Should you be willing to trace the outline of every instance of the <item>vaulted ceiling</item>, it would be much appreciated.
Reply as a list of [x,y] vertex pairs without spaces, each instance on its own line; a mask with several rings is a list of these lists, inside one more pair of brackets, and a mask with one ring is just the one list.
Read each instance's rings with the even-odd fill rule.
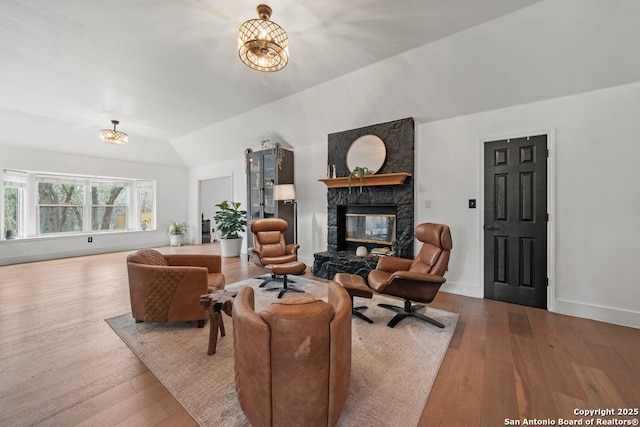
[[[484,93],[472,102],[463,98],[454,108],[446,102],[430,105],[429,116],[439,118],[533,100],[542,86],[548,88],[543,97],[561,96],[576,91],[590,90],[631,81],[639,63],[637,51],[638,29],[621,27],[615,22],[631,12],[640,16],[636,0],[481,0],[404,0],[395,3],[388,0],[273,0],[268,3],[273,9],[272,19],[289,33],[291,60],[285,69],[275,73],[260,73],[247,68],[237,57],[237,29],[244,20],[256,18],[255,3],[244,0],[123,0],[101,1],[73,0],[1,0],[0,5],[0,123],[15,123],[28,128],[28,117],[95,130],[110,126],[110,119],[121,120],[120,129],[136,136],[168,143],[262,107],[413,50],[485,25],[486,44],[493,49],[490,55],[508,54],[515,58],[509,65],[517,76],[520,67],[531,73],[531,62],[525,57],[536,56],[545,82],[521,82],[522,94],[497,93],[498,104]],[[532,10],[543,45],[528,44],[508,49],[509,37],[490,25],[511,14],[525,14]],[[478,71],[487,73],[493,56],[479,61],[475,54],[467,55],[483,68],[459,67],[433,77],[454,86],[453,75],[462,83]],[[584,60],[592,51],[605,60],[620,33],[629,40],[621,40],[611,57],[618,63],[601,62],[601,68],[590,67],[574,79],[571,64],[592,64]],[[585,34],[586,46],[575,42],[581,35],[555,47],[555,54],[545,56],[544,49],[553,50],[555,41],[545,39],[546,23],[562,37],[579,27]],[[601,16],[602,28],[580,21],[580,8],[604,4],[612,14]],[[545,62],[558,68],[558,79],[544,74]],[[521,22],[531,23],[521,18],[512,22],[516,28]],[[628,63],[619,63],[620,58],[633,57]],[[491,40],[501,40],[505,45],[498,45]],[[51,141],[41,141],[44,148]],[[449,51],[440,54],[445,60]]]
[[73,0],[2,0],[0,8],[0,108],[71,122],[91,123],[95,128],[108,127],[110,119],[119,119],[127,132],[164,140],[173,139],[419,46],[530,5],[537,0],[405,0],[398,2],[383,0],[342,1],[274,0],[269,3],[273,10],[272,20],[283,26],[290,36],[291,62],[278,73],[258,73],[242,64],[237,55],[237,30],[243,21],[256,18],[256,2],[244,0],[123,0],[101,1]]

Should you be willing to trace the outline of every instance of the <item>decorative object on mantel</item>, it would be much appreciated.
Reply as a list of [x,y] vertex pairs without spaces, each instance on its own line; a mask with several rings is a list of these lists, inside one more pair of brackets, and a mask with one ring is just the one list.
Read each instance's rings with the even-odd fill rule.
[[336,177],[336,165],[328,165],[327,170],[327,178],[331,178],[335,179]]
[[377,173],[384,164],[386,157],[386,146],[382,139],[375,135],[367,134],[356,139],[349,147],[346,157],[346,163],[347,167],[352,174],[357,168],[369,170],[371,174]]
[[100,130],[100,140],[116,145],[124,145],[128,143],[128,136],[126,133],[116,130],[116,126],[119,124],[119,120],[110,120],[113,125],[113,129],[104,129]]
[[359,177],[360,183],[360,193],[362,193],[362,189],[364,176],[373,175],[375,172],[371,170],[366,167],[358,167],[353,168],[351,172],[348,177],[348,183],[349,193],[351,194],[352,187],[351,182],[352,184],[352,178]]
[[243,23],[240,27],[238,37],[238,50],[239,56],[243,63],[252,69],[265,72],[272,72],[280,70],[287,65],[289,58],[289,47],[288,36],[284,29],[274,22],[269,20],[273,10],[267,5],[263,4],[259,4],[256,9],[260,19],[251,19]]
[[[408,177],[413,176],[408,173],[391,173],[389,174],[379,174],[363,176],[361,186],[373,186],[396,185],[402,185]],[[349,187],[349,177],[341,177],[339,178],[329,178],[319,179],[319,181],[324,182],[328,188],[342,188]]]

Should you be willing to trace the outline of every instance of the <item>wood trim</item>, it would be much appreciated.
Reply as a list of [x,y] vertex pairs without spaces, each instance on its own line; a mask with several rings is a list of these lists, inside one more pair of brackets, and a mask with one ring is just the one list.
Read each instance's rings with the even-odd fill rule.
[[[389,174],[377,174],[364,176],[363,179],[362,186],[373,186],[396,185],[402,185],[408,177],[413,175],[406,173],[391,173]],[[348,177],[342,177],[338,178],[331,178],[319,179],[319,181],[324,182],[328,188],[344,188],[349,186],[349,181]],[[354,177],[352,180],[352,187],[360,187],[360,181],[359,177]]]

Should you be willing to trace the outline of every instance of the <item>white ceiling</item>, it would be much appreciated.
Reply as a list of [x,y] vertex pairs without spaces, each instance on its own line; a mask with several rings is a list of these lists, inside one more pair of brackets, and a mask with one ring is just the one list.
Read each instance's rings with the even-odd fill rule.
[[0,109],[96,128],[109,127],[111,118],[121,120],[120,130],[144,137],[169,141],[410,50],[534,4],[537,0],[405,0],[394,2],[387,0],[272,0],[273,20],[283,26],[290,36],[290,64],[278,73],[260,73],[243,66],[237,55],[237,29],[242,22],[256,17],[256,3],[245,0],[28,0],[1,0],[0,5]]

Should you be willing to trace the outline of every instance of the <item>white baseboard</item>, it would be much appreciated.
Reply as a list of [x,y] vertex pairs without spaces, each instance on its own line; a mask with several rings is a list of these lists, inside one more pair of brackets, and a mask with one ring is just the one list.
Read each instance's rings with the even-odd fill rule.
[[610,323],[637,328],[640,328],[640,312],[611,307],[602,306],[572,301],[557,299],[555,302],[553,312]]
[[470,284],[446,281],[439,290],[454,294],[477,298],[484,298],[483,290],[478,288],[478,284]]
[[20,255],[13,257],[5,257],[0,259],[0,266],[49,260],[93,255],[131,250],[132,251],[145,248],[167,246],[167,240],[163,240],[158,242],[147,242],[141,245],[127,245],[104,247],[93,249],[81,249],[65,251],[58,251],[50,253],[36,254]]

